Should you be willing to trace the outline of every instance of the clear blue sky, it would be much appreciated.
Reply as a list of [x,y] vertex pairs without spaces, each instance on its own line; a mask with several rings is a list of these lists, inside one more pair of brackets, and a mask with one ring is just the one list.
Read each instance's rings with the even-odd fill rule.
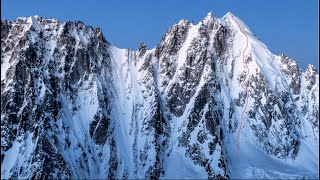
[[7,19],[12,20],[20,16],[26,16],[37,15],[49,18],[56,18],[62,21],[75,20],[79,20],[94,27],[101,27],[107,40],[113,44],[121,48],[128,48],[137,49],[140,42],[145,42],[149,49],[156,45],[169,27],[176,23],[181,19],[187,19],[197,22],[204,18],[208,12],[212,12],[216,17],[221,17],[229,11],[236,15],[246,23],[251,29],[268,47],[273,53],[278,54],[284,52],[292,58],[296,59],[303,69],[310,63],[318,67],[319,52],[318,35],[319,19],[318,0],[208,0],[114,0],[58,0],[46,1],[34,0],[30,1],[26,0],[1,0],[1,19]]

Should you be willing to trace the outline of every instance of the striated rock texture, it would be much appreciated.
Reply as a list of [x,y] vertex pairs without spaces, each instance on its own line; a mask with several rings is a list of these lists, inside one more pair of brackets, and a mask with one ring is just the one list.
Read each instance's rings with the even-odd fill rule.
[[[55,19],[45,19],[37,16],[26,18],[19,18],[12,22],[1,20],[1,178],[68,178],[85,179],[180,178],[207,178],[211,179],[246,178],[317,178],[319,143],[319,76],[314,67],[310,64],[305,72],[300,69],[296,62],[283,54],[279,56],[274,55],[256,38],[242,21],[230,13],[219,19],[210,13],[196,25],[184,19],[169,29],[157,46],[149,51],[143,42],[137,50],[120,49],[110,44],[104,37],[100,29],[95,29],[80,22],[69,22],[61,23]],[[245,104],[246,91],[240,87],[247,72],[242,60],[242,54],[246,40],[232,16],[237,20],[248,37],[248,49],[245,54],[246,62],[250,70],[250,74],[245,84],[250,90],[249,101],[240,137],[240,158],[236,154],[236,136],[239,130],[239,120]]]

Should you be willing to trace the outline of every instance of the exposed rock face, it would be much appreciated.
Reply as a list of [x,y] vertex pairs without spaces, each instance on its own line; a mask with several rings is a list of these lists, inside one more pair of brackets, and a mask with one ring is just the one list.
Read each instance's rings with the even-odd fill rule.
[[[66,22],[62,24],[54,19],[45,19],[40,17],[20,18],[14,21],[1,21],[1,174],[3,178],[92,178],[96,179],[139,178],[196,178],[225,179],[238,176],[231,171],[236,168],[235,149],[235,137],[239,129],[239,121],[245,102],[246,92],[240,85],[247,73],[242,60],[245,39],[229,13],[221,19],[215,18],[211,13],[196,25],[184,19],[170,28],[156,47],[148,51],[143,42],[137,51],[116,48],[107,42],[100,29],[94,29],[79,22]],[[305,73],[300,69],[295,61],[283,55],[277,56],[270,53],[263,43],[257,40],[240,20],[235,17],[241,24],[249,37],[249,48],[245,55],[250,71],[250,75],[245,84],[250,90],[249,101],[240,141],[245,158],[246,144],[251,143],[260,151],[282,162],[289,159],[298,163],[306,151],[312,153],[318,157],[318,149],[311,148],[307,151],[305,147],[315,147],[318,143],[319,119],[319,77],[314,67],[310,64]],[[314,169],[308,169],[302,177],[314,177]],[[317,158],[307,159],[305,163],[314,164]]]

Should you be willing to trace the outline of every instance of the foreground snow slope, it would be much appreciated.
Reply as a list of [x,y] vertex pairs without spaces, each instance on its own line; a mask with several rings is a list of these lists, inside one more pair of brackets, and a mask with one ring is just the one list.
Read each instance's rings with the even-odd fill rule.
[[[79,22],[66,22],[62,24],[55,19],[45,19],[37,16],[26,18],[19,18],[12,22],[1,20],[1,174],[5,178],[150,178],[318,178],[319,128],[319,76],[313,66],[309,65],[305,72],[300,69],[296,62],[283,54],[279,56],[272,54],[264,44],[257,39],[246,25],[230,12],[221,18],[216,18],[210,13],[196,25],[184,19],[170,28],[157,46],[149,50],[142,43],[137,51],[128,49],[120,49],[107,42],[100,29],[94,29]],[[239,140],[241,154],[237,155],[236,137],[240,128],[239,123],[245,102],[246,90],[240,86],[242,82],[249,90],[248,107],[246,111]],[[241,30],[248,36],[248,47],[244,55],[250,73],[245,81],[247,69],[241,57],[247,40]]]

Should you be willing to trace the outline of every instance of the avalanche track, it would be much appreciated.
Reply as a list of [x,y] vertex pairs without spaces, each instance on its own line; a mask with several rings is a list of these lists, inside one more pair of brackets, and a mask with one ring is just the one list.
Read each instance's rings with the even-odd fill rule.
[[246,90],[246,97],[245,106],[243,112],[242,112],[240,121],[238,134],[236,139],[237,143],[237,148],[238,158],[239,156],[240,150],[239,137],[241,132],[242,124],[246,110],[248,104],[248,100],[249,94],[250,93],[248,89],[244,84],[246,80],[250,73],[250,71],[246,62],[245,61],[245,51],[247,50],[248,44],[248,38],[246,34],[243,31],[239,23],[235,20],[233,16],[231,16],[232,18],[237,24],[241,32],[246,38],[246,46],[242,53],[243,57],[243,62],[246,67],[247,71],[248,72],[243,81],[241,84],[241,87]]

